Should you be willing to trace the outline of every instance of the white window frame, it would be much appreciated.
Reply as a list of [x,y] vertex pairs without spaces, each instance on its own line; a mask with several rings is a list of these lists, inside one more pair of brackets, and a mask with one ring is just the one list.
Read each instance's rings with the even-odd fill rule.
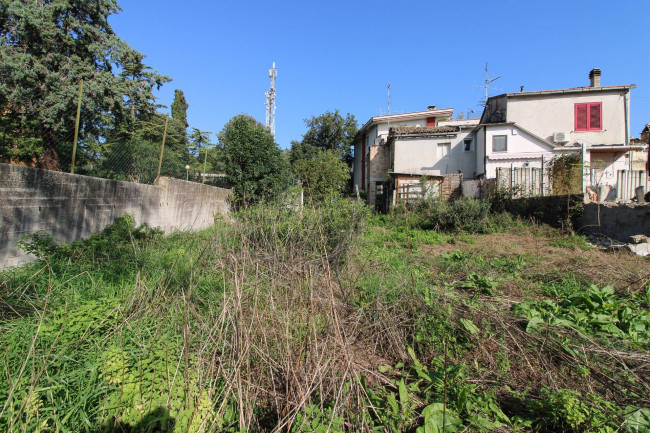
[[[437,154],[438,160],[440,160],[449,157],[451,153],[451,142],[443,142],[437,144]],[[441,155],[441,149],[445,147],[447,147],[447,151],[445,155]]]

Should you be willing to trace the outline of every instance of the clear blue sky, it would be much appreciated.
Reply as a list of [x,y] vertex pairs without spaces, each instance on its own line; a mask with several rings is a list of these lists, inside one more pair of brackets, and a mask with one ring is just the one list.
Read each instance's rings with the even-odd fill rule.
[[174,80],[157,92],[159,103],[170,106],[175,88],[183,90],[189,104],[188,119],[190,126],[213,132],[213,139],[231,117],[244,112],[265,123],[265,93],[269,88],[268,68],[276,61],[277,84],[276,140],[282,149],[290,146],[290,140],[299,140],[306,130],[303,119],[335,109],[355,115],[360,125],[387,109],[387,84],[391,82],[391,112],[420,111],[433,104],[455,108],[455,114],[471,109],[480,114],[484,90],[475,86],[483,83],[485,62],[489,62],[490,76],[501,76],[489,94],[519,91],[521,84],[528,90],[543,90],[588,85],[588,72],[596,66],[602,69],[602,85],[637,84],[631,93],[631,133],[636,138],[645,124],[650,122],[650,58],[648,54],[650,5],[647,0],[592,1],[576,0],[534,2],[525,0],[445,2],[377,1],[278,1],[118,0],[124,10],[109,19],[117,35],[147,56],[145,63]]

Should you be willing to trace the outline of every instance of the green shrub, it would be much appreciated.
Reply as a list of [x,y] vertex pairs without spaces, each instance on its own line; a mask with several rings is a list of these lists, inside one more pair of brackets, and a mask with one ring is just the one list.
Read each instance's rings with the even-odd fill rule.
[[616,421],[616,417],[621,415],[622,411],[619,407],[594,393],[583,395],[576,391],[568,389],[559,389],[543,388],[541,392],[541,399],[529,405],[538,417],[538,425],[551,431],[593,432],[613,433],[620,430],[620,423]]
[[415,221],[421,228],[445,231],[465,231],[475,233],[485,233],[490,231],[490,202],[486,200],[482,200],[463,197],[450,202],[438,199],[432,200],[423,200],[415,209],[415,213],[422,219],[419,221]]

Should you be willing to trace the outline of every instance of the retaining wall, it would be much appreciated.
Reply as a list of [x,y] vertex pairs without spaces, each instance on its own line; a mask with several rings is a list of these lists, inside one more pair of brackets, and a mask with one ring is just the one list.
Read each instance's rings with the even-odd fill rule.
[[229,190],[171,178],[162,178],[157,186],[104,179],[0,163],[0,268],[17,265],[34,259],[16,248],[16,243],[23,234],[30,234],[40,230],[51,234],[64,243],[81,239],[101,230],[113,222],[115,218],[128,213],[133,214],[137,225],[145,222],[154,227],[159,227],[166,231],[200,229],[214,224],[215,215],[228,213],[227,200]]
[[642,234],[650,237],[650,204],[620,204],[598,203],[589,203],[585,205],[582,217],[582,231],[586,234],[594,234],[606,236],[612,239],[623,242],[630,242],[630,236]]

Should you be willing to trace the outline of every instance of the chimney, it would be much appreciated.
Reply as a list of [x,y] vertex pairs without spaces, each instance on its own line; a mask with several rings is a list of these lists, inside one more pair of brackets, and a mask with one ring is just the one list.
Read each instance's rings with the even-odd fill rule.
[[598,68],[596,68],[591,70],[589,74],[590,82],[590,87],[600,87],[601,85],[600,81],[601,75],[601,70]]
[[428,107],[428,111],[433,111],[437,109],[437,105],[429,105]]
[[520,92],[524,92],[524,86],[520,86]]

